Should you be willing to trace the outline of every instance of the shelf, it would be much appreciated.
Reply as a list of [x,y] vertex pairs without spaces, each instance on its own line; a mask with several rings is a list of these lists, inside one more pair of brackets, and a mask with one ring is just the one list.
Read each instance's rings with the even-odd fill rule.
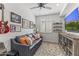
[[61,23],[55,22],[57,23],[53,23],[53,31],[58,32],[62,32],[62,27],[63,29],[62,24],[63,23]]
[[56,22],[58,23],[53,23],[53,25],[60,25],[58,24],[62,25],[62,23],[60,23]]
[[62,26],[55,26],[52,28],[62,28]]

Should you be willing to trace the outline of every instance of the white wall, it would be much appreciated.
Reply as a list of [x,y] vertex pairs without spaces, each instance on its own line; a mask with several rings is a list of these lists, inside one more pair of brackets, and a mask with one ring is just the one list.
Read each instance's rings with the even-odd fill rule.
[[[63,23],[62,26],[63,26],[62,30],[64,31],[65,30],[64,26],[64,18],[63,17],[59,17],[59,14],[56,13],[56,14],[45,15],[41,16],[37,16],[36,19],[36,24],[38,29],[40,30],[40,21],[41,19],[45,19],[50,20],[51,18],[52,22],[52,23],[61,22]],[[43,33],[44,41],[55,42],[57,43],[58,41],[58,33],[57,33],[53,31],[51,32],[53,33]],[[42,25],[41,24],[41,26],[42,26]],[[49,27],[48,28],[49,30]],[[53,29],[52,28],[52,30],[53,30]]]
[[[24,18],[30,20],[31,17],[31,22],[33,17],[27,14],[30,14],[26,12],[29,12],[23,8],[24,9],[20,8],[22,7],[17,4],[11,4],[13,3],[9,4],[4,4],[5,8],[5,16],[4,20],[7,21],[5,20],[9,21],[9,23],[9,24],[14,24],[13,23],[12,23],[10,22],[10,12],[13,12],[20,15]],[[0,34],[0,42],[4,42],[5,46],[9,52],[10,49],[10,44],[11,46],[10,41],[10,39],[15,37],[16,36],[24,34],[32,33],[33,31],[33,29],[26,29],[20,28],[22,29],[21,32],[12,32],[14,33],[10,32],[6,34]],[[20,25],[22,24],[18,24],[14,23],[15,25]],[[27,17],[27,15],[28,15],[28,16]],[[0,16],[0,18],[1,18],[1,17]],[[33,20],[34,22],[34,19]]]
[[[26,19],[34,22],[35,24],[35,17],[32,11],[33,10],[31,10],[27,7],[29,6],[28,3],[16,3],[18,4],[21,11],[22,17]],[[29,4],[30,4],[30,3],[29,2]]]

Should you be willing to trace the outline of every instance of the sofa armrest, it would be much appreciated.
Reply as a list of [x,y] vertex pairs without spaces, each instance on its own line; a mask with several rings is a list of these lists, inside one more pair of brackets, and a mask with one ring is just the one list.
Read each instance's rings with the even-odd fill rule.
[[15,51],[19,52],[20,57],[21,56],[24,56],[29,55],[29,51],[30,53],[29,49],[29,45],[22,45],[18,43],[13,39],[11,39],[11,50],[15,50]]

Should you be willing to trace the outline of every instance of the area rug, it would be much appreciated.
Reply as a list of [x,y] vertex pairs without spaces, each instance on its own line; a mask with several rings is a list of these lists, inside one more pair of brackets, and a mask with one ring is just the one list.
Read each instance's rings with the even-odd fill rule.
[[34,56],[65,56],[65,55],[64,51],[60,48],[58,44],[54,43],[44,42],[42,44],[37,51]]

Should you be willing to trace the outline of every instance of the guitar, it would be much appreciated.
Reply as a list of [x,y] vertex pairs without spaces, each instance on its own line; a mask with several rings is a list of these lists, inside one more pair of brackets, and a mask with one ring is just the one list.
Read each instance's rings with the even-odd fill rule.
[[2,22],[4,21],[0,21],[0,34],[6,33],[10,32],[9,31],[8,21]]
[[0,8],[2,12],[2,21],[0,21],[0,34],[6,33],[10,32],[9,31],[8,21],[4,21],[4,5],[2,4],[0,4],[1,7]]

